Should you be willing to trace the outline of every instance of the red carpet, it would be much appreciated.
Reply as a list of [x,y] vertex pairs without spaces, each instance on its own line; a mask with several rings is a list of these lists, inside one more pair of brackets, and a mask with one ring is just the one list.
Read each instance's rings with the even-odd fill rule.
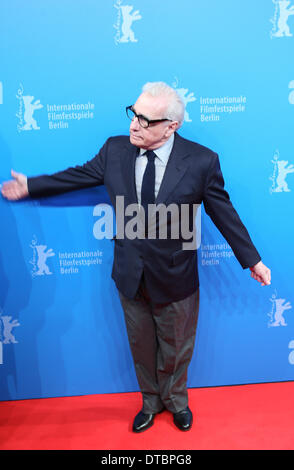
[[127,449],[158,450],[180,450],[199,449],[214,450],[271,449],[294,450],[294,382],[211,388],[189,389],[190,406],[194,415],[194,424],[189,432],[181,432],[172,423],[172,415],[168,412],[164,412],[156,417],[153,427],[141,434],[134,434],[131,430],[132,419],[141,407],[141,397],[139,393],[99,395],[5,402],[0,402],[0,449],[31,449],[82,450],[86,449],[99,450]]

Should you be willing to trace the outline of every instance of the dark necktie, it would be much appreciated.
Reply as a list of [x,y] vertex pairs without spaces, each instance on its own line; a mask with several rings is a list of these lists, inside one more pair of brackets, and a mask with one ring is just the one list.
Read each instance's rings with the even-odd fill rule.
[[156,155],[152,150],[148,150],[145,154],[148,158],[148,162],[143,176],[141,191],[141,205],[143,206],[145,213],[145,233],[147,233],[148,213],[148,204],[155,204],[155,164],[154,162]]

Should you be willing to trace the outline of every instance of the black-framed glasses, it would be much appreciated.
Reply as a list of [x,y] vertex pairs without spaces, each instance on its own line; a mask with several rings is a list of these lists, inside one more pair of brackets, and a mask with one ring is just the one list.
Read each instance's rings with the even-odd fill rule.
[[149,124],[153,124],[166,121],[171,121],[171,120],[167,118],[161,119],[151,120],[144,116],[145,115],[137,114],[135,111],[133,107],[133,105],[126,107],[126,113],[129,119],[132,120],[136,117],[141,127],[146,128],[147,128],[151,125]]

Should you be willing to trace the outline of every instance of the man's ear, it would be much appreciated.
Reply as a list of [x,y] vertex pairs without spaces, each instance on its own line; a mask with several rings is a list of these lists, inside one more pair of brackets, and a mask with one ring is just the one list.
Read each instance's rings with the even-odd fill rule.
[[170,122],[166,129],[166,137],[170,137],[177,129],[179,125],[178,121],[174,121]]

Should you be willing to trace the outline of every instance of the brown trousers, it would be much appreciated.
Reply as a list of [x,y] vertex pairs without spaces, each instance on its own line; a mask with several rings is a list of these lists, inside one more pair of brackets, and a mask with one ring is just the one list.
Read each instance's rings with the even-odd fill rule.
[[156,413],[165,408],[174,413],[185,409],[188,404],[187,383],[187,369],[192,357],[195,340],[199,308],[199,289],[189,297],[180,301],[164,304],[156,304],[151,301],[147,291],[143,276],[135,299],[129,299],[119,292],[121,302],[124,312],[128,336],[138,381],[143,398],[143,413]]

